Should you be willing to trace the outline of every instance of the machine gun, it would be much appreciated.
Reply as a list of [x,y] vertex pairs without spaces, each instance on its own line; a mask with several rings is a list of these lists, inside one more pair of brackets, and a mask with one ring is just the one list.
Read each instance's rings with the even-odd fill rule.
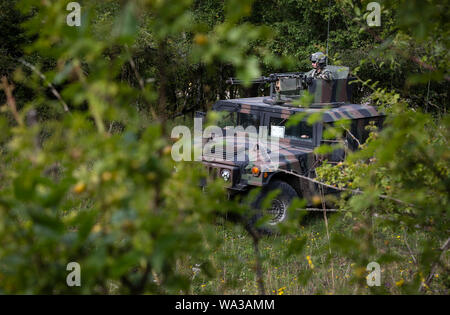
[[[307,92],[313,97],[310,107],[315,107],[319,108],[325,106],[336,107],[350,103],[352,92],[349,82],[353,78],[349,76],[349,68],[344,66],[336,66],[328,65],[327,67],[333,74],[333,80],[326,80],[308,77],[302,72],[278,73],[271,74],[267,77],[262,77],[251,80],[250,82],[255,84],[264,83],[270,83],[270,96],[263,99],[263,103],[274,105],[281,105],[290,106],[294,100],[299,98]],[[226,81],[229,84],[242,84],[244,81],[233,78]]]
[[[255,84],[270,83],[270,98],[264,99],[264,102],[270,104],[282,104],[286,102],[290,102],[294,99],[298,98],[302,95],[303,91],[308,89],[308,85],[311,85],[311,80],[309,80],[304,72],[291,72],[289,73],[273,73],[268,76],[264,76],[250,80],[250,83]],[[243,83],[243,81],[235,78],[231,78],[226,81],[226,83],[234,85]]]
[[[256,84],[265,83],[275,83],[281,79],[288,79],[286,78],[295,79],[299,79],[303,81],[306,81],[306,77],[305,73],[301,72],[293,72],[289,73],[275,73],[271,74],[268,76],[262,76],[259,78],[257,78],[250,80],[250,83]],[[229,78],[226,82],[227,84],[231,84],[233,85],[237,84],[241,84],[245,81],[234,78]]]

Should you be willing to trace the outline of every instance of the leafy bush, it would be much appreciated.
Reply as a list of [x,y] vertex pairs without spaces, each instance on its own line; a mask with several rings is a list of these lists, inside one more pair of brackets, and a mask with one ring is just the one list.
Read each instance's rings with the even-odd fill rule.
[[[416,293],[420,289],[430,292],[448,293],[448,271],[449,155],[448,80],[448,22],[446,5],[385,1],[383,26],[373,31],[383,45],[373,44],[373,36],[357,23],[365,20],[359,2],[341,1],[328,6],[325,2],[297,1],[228,1],[222,5],[215,1],[83,1],[82,27],[66,26],[66,1],[17,0],[17,8],[0,4],[0,27],[8,36],[0,44],[2,82],[0,125],[0,293],[205,293],[201,290],[209,280],[208,293],[226,293],[251,282],[261,292],[279,293],[289,289],[271,278],[271,267],[281,259],[289,263],[287,281],[297,283],[298,293]],[[339,213],[320,221],[320,243],[314,226],[307,226],[295,209],[305,206],[299,199],[294,201],[291,220],[280,227],[281,237],[263,239],[252,229],[243,230],[222,220],[231,211],[238,216],[250,210],[245,200],[229,200],[219,182],[211,183],[203,193],[197,185],[205,174],[200,166],[191,163],[175,164],[170,156],[171,142],[167,131],[174,118],[208,106],[214,100],[244,93],[224,86],[225,79],[234,73],[246,81],[264,71],[308,68],[308,54],[324,48],[329,13],[332,19],[329,46],[332,60],[352,66],[360,84],[357,96],[389,113],[383,131],[373,131],[369,141],[339,166],[323,165],[318,171],[318,179],[343,190]],[[410,274],[395,285],[366,289],[367,263],[376,260],[394,276],[398,268],[406,268]],[[78,262],[82,269],[82,287],[66,286],[67,263]],[[447,274],[437,288],[429,288],[437,269]],[[403,242],[393,249],[389,246],[394,232]],[[20,29],[7,21],[13,17],[22,23]],[[403,267],[412,256],[414,266]],[[249,276],[248,264],[257,272]],[[335,284],[338,274],[342,279],[341,285]],[[424,10],[431,19],[421,19]]]

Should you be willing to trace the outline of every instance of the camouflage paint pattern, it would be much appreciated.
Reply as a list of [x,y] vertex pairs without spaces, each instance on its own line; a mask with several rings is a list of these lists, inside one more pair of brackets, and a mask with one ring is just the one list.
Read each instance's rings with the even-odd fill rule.
[[[250,142],[246,133],[236,133],[234,137],[224,137],[213,139],[217,143],[221,143],[224,147],[216,153],[204,155],[203,162],[216,176],[220,175],[220,169],[229,169],[232,174],[231,181],[225,185],[232,190],[245,190],[252,186],[263,186],[270,182],[271,176],[283,170],[311,177],[316,165],[316,156],[313,151],[315,146],[320,145],[320,139],[313,139],[311,144],[307,145],[296,139],[279,138],[278,143],[269,154],[270,159],[257,152],[257,158],[251,162],[249,156]],[[264,100],[269,97],[258,97],[223,100],[217,101],[213,106],[213,110],[233,112],[245,114],[256,114],[260,119],[260,125],[267,125],[270,117],[276,117],[286,119],[297,113],[307,113],[307,116],[314,113],[322,112],[321,123],[329,123],[343,119],[355,120],[363,118],[384,117],[382,113],[378,112],[375,107],[364,105],[346,103],[349,97],[348,86],[348,78],[329,81],[323,80],[314,80],[310,90],[314,95],[314,107],[300,107],[287,103],[276,105],[269,104]],[[232,144],[234,140],[234,149],[231,160],[224,155],[227,143]],[[236,156],[237,152],[245,152],[245,161],[237,161]],[[253,166],[259,167],[260,172],[258,176],[254,176],[251,172]],[[269,161],[278,155],[278,165],[274,168]],[[303,189],[315,189],[306,187],[311,183],[301,183]],[[314,138],[320,136],[316,132]]]
[[[312,162],[313,149],[296,146],[288,139],[279,139],[277,145],[267,146],[270,150],[266,156],[262,151],[250,146],[251,142],[245,133],[239,133],[234,136],[214,138],[214,142],[221,146],[221,150],[203,156],[203,163],[210,167],[216,167],[228,168],[231,166],[239,166],[241,173],[240,179],[248,185],[259,186],[263,186],[264,180],[264,173],[274,173],[281,169],[305,175],[308,169],[308,162]],[[227,156],[225,151],[228,143],[233,148],[232,160]],[[251,168],[255,166],[260,170],[259,176],[254,176],[251,172]],[[244,161],[238,160],[238,152],[244,152]],[[250,151],[253,150],[254,157],[250,159]],[[279,161],[273,166],[270,161]],[[235,184],[235,177],[230,181]],[[273,138],[269,137],[268,142]]]
[[335,105],[340,105],[347,102],[351,95],[351,90],[348,84],[348,79],[337,79],[329,81],[325,80],[314,80],[312,84],[308,90],[310,94],[314,95],[313,105],[334,105],[333,103],[339,103]]
[[333,108],[329,108],[329,103],[323,103],[321,108],[316,107],[312,108],[302,107],[295,107],[291,104],[275,105],[270,105],[263,102],[265,97],[256,97],[252,98],[248,98],[225,100],[220,100],[213,105],[213,110],[218,111],[231,111],[249,114],[258,114],[262,112],[271,113],[279,113],[281,118],[287,118],[296,113],[305,112],[309,114],[319,112],[323,112],[323,122],[330,122],[345,119],[352,119],[376,117],[385,115],[378,112],[375,107],[366,105],[352,104],[346,104]]

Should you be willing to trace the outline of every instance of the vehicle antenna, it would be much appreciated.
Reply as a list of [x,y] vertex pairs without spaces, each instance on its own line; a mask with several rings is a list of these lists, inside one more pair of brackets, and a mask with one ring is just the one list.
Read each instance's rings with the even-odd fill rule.
[[326,65],[328,65],[328,42],[329,38],[330,22],[331,5],[331,0],[329,0],[328,5],[328,23],[327,32],[326,49],[326,57],[327,55],[326,61]]

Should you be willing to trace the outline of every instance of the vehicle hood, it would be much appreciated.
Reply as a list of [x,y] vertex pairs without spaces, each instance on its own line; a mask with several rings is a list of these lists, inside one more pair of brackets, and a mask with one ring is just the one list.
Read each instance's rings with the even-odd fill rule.
[[272,172],[281,169],[303,173],[302,171],[307,163],[307,159],[312,155],[313,148],[303,147],[293,143],[291,140],[268,137],[267,141],[259,141],[254,138],[250,141],[247,133],[242,133],[234,137],[230,136],[217,137],[209,139],[204,143],[202,160],[206,162],[220,163],[233,166],[238,166],[243,169],[255,166],[259,167],[261,171]]

